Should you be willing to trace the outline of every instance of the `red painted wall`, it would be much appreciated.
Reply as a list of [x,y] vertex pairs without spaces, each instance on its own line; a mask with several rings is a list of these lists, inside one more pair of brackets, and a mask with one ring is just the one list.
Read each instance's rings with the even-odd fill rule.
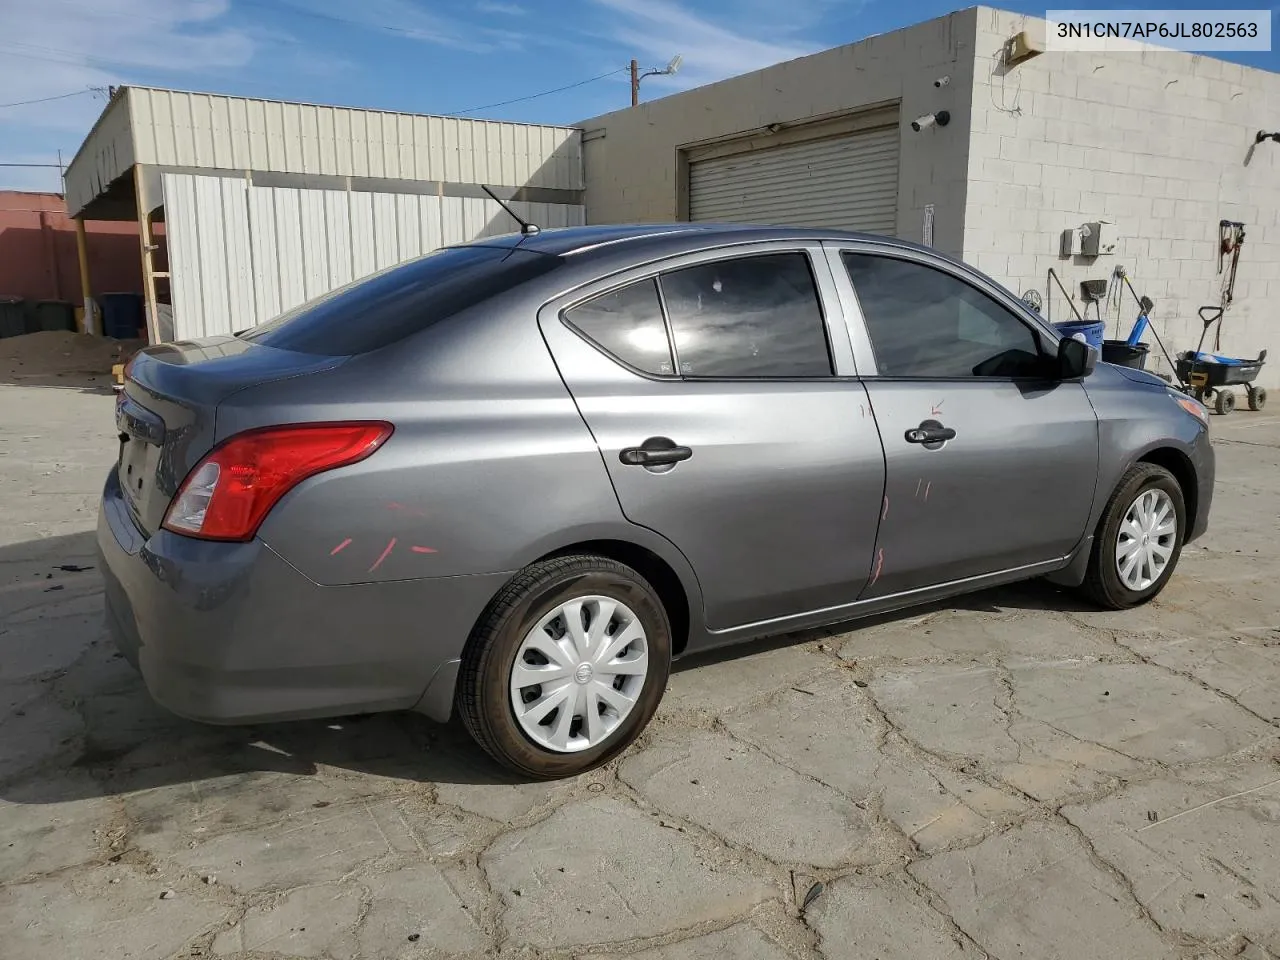
[[[19,296],[29,300],[56,299],[81,304],[81,292],[74,223],[67,217],[64,199],[60,194],[0,191],[0,296]],[[88,263],[92,293],[95,297],[109,292],[142,292],[138,225],[129,221],[86,221]]]

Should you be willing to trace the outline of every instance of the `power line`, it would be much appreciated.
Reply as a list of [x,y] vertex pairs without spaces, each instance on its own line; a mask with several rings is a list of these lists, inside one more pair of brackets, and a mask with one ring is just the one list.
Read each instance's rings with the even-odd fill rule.
[[54,101],[96,93],[96,91],[90,88],[60,95],[0,104],[0,109]]
[[630,67],[622,67],[609,72],[564,86],[521,97],[500,102],[465,109],[446,114],[444,116],[456,117],[485,110],[531,100],[583,86],[618,74],[627,71]]

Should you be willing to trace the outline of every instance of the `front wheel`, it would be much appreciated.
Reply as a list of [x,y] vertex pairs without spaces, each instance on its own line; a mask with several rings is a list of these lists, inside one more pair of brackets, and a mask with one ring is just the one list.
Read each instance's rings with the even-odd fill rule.
[[670,625],[662,602],[650,584],[632,568],[602,556],[582,555],[556,558],[534,564],[519,573],[489,605],[472,634],[463,655],[456,694],[457,709],[472,736],[496,760],[523,775],[544,780],[576,775],[605,762],[624,750],[648,724],[665,690],[671,657]]
[[1227,389],[1219,389],[1216,394],[1215,399],[1215,410],[1220,415],[1226,415],[1230,413],[1235,409],[1236,399],[1234,392]]
[[1251,411],[1261,411],[1265,406],[1267,398],[1267,392],[1265,388],[1254,388],[1249,391],[1248,396],[1248,404]]
[[1104,608],[1123,609],[1145,603],[1161,592],[1175,569],[1180,555],[1186,521],[1184,497],[1178,482],[1169,471],[1155,464],[1139,463],[1125,474],[1108,504],[1099,524],[1083,589],[1090,598]]

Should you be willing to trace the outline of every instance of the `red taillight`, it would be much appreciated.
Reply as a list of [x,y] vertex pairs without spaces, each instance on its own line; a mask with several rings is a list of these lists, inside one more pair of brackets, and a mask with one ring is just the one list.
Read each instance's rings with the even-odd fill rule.
[[365,460],[394,432],[391,424],[380,422],[335,423],[299,424],[250,430],[232,437],[209,453],[184,480],[166,514],[163,527],[178,534],[211,540],[250,541],[269,511],[289,490],[312,475]]

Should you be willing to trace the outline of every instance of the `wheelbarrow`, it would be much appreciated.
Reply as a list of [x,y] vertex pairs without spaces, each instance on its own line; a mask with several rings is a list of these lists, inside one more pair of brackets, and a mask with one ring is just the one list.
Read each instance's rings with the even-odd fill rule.
[[1263,349],[1255,359],[1232,358],[1201,352],[1209,328],[1221,319],[1225,309],[1217,306],[1202,306],[1198,312],[1203,325],[1202,335],[1196,350],[1178,353],[1176,368],[1178,379],[1187,386],[1187,391],[1207,406],[1211,403],[1214,410],[1220,415],[1227,415],[1235,409],[1236,395],[1229,387],[1244,386],[1249,408],[1254,411],[1263,410],[1268,395],[1265,389],[1252,385],[1264,364],[1268,352]]

